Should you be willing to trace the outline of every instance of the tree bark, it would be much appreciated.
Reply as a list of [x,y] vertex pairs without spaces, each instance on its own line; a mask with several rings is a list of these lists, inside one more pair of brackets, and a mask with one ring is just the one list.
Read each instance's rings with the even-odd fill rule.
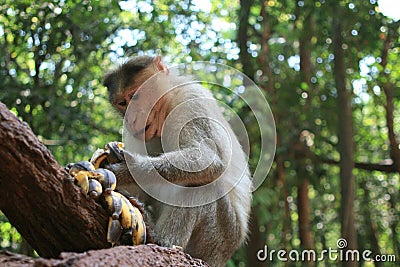
[[74,185],[73,180],[65,170],[55,160],[48,149],[39,141],[29,127],[18,119],[8,110],[4,104],[0,103],[0,141],[2,145],[0,152],[0,208],[10,221],[39,254],[44,257],[53,257],[58,256],[60,252],[69,251],[81,252],[91,249],[109,247],[106,237],[108,219],[106,213],[100,206],[84,194],[79,188]]
[[[0,208],[10,222],[38,253],[42,257],[57,257],[62,252],[82,252],[95,249],[103,249],[111,246],[106,240],[108,221],[108,217],[104,209],[81,190],[73,184],[73,179],[55,160],[48,149],[41,143],[28,126],[17,118],[0,101],[0,141],[2,145],[0,149]],[[105,250],[91,251],[83,254],[71,253],[61,255],[61,260],[28,259],[29,265],[40,266],[114,266],[118,265],[135,266],[180,266],[187,266],[191,263],[195,266],[207,266],[203,261],[194,260],[188,255],[155,245],[132,247],[117,247]],[[20,265],[11,265],[7,258],[9,253],[3,252],[0,256],[0,264],[5,263],[9,266],[22,266],[27,258],[22,256],[11,256],[9,257],[21,259]]]
[[99,267],[128,266],[154,267],[177,266],[209,266],[203,261],[198,259],[194,259],[178,249],[161,247],[152,244],[147,245],[133,246],[119,246],[107,249],[88,251],[84,253],[62,253],[58,259],[36,259],[22,255],[4,251],[0,253],[0,266],[17,267],[27,266],[42,267],[84,267],[95,266]]

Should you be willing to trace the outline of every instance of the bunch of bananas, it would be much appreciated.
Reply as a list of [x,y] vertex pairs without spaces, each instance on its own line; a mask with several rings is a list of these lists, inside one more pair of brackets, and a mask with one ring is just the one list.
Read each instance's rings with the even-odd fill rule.
[[113,245],[119,242],[125,244],[130,244],[137,245],[146,243],[146,226],[142,214],[138,208],[133,205],[125,196],[115,191],[117,181],[113,172],[102,168],[107,164],[119,162],[123,161],[123,143],[117,142],[111,142],[106,145],[104,149],[98,149],[93,155],[90,161],[84,161],[68,164],[66,168],[70,175],[74,177],[76,185],[80,187],[83,191],[96,201],[98,201],[106,210],[110,217],[108,226],[107,241]]

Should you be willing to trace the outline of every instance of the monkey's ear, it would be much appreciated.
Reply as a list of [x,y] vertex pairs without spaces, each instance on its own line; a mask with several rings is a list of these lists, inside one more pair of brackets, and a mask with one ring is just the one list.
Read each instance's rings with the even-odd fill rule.
[[154,59],[153,63],[154,63],[155,66],[158,71],[164,71],[168,73],[169,72],[167,67],[166,66],[162,61],[162,57],[161,55],[157,55]]

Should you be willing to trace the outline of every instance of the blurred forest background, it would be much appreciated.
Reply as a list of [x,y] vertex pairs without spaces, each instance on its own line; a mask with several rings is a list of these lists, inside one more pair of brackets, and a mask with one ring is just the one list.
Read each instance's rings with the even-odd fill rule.
[[[219,1],[211,0],[75,1],[19,1],[3,0],[0,4],[0,100],[32,128],[61,164],[88,159],[94,150],[113,140],[121,140],[121,121],[108,103],[105,89],[101,84],[105,71],[128,56],[136,54],[154,54],[160,48],[170,64],[203,61],[219,62],[237,68],[253,79],[264,92],[274,114],[277,128],[277,150],[273,166],[264,183],[254,194],[251,234],[247,244],[232,257],[227,266],[265,266],[272,263],[258,261],[256,255],[266,245],[271,249],[336,249],[338,238],[346,238],[349,248],[369,249],[375,254],[394,254],[399,262],[400,236],[400,178],[400,100],[399,19],[383,15],[376,0],[301,0],[235,0]],[[4,215],[0,215],[0,248],[29,254],[29,248]],[[257,141],[258,126],[250,120],[246,122],[252,142],[250,164],[255,167],[260,145]],[[249,110],[230,102],[231,107],[246,121]],[[361,266],[395,266],[394,263],[360,262]],[[336,261],[323,261],[315,266],[337,266]],[[301,266],[306,263],[276,263],[277,266]],[[397,7],[388,10],[400,12],[399,1]]]

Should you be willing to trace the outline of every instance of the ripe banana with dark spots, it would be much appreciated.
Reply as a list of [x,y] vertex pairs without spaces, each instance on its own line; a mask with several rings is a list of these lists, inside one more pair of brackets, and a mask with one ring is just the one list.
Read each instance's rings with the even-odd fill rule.
[[90,197],[96,201],[98,201],[103,191],[102,188],[102,184],[101,186],[100,182],[95,179],[89,179],[88,189],[88,193],[87,193]]
[[116,220],[111,217],[109,217],[109,221],[107,235],[107,242],[111,243],[113,245],[119,241],[122,232],[122,228],[119,220]]
[[66,168],[68,170],[69,174],[73,176],[75,178],[75,182],[79,187],[83,189],[86,194],[88,193],[89,189],[89,178],[91,175],[90,173],[95,170],[94,166],[89,162],[85,161],[81,161],[76,163],[68,164]]
[[121,195],[122,199],[122,210],[120,218],[121,226],[125,229],[132,229],[132,241],[133,245],[145,244],[146,240],[146,228],[143,217],[139,209],[135,207],[131,204],[127,198]]
[[117,182],[114,172],[101,168],[109,164],[120,162],[124,160],[123,152],[124,144],[119,142],[111,142],[105,145],[105,149],[98,149],[93,155],[90,161],[83,161],[67,165],[66,169],[74,178],[77,185],[95,201],[99,201],[110,217],[109,218],[107,237],[107,241],[113,245],[117,243],[130,244],[137,245],[146,243],[146,227],[144,219],[140,209],[132,204],[126,197],[115,191]]
[[115,220],[119,219],[123,209],[123,198],[121,198],[121,194],[120,194],[116,192],[112,191],[108,194],[103,194],[101,202],[109,215],[111,217]]
[[109,153],[109,152],[103,149],[97,149],[92,156],[92,157],[90,160],[90,161],[94,166],[97,169],[103,167],[106,162],[107,156]]
[[94,171],[95,169],[95,167],[90,162],[86,161],[82,161],[75,163],[71,163],[66,166],[66,168],[68,171],[70,175],[75,176],[78,172],[83,171]]
[[123,151],[124,145],[123,143],[119,142],[111,142],[106,144],[104,149],[97,149],[92,156],[93,157],[89,160],[94,166],[96,169],[101,168],[103,168],[106,164],[110,164],[124,161]]
[[115,176],[114,173],[106,169],[99,168],[93,172],[99,175],[95,178],[101,183],[104,193],[108,194],[112,191],[115,190],[117,181]]

